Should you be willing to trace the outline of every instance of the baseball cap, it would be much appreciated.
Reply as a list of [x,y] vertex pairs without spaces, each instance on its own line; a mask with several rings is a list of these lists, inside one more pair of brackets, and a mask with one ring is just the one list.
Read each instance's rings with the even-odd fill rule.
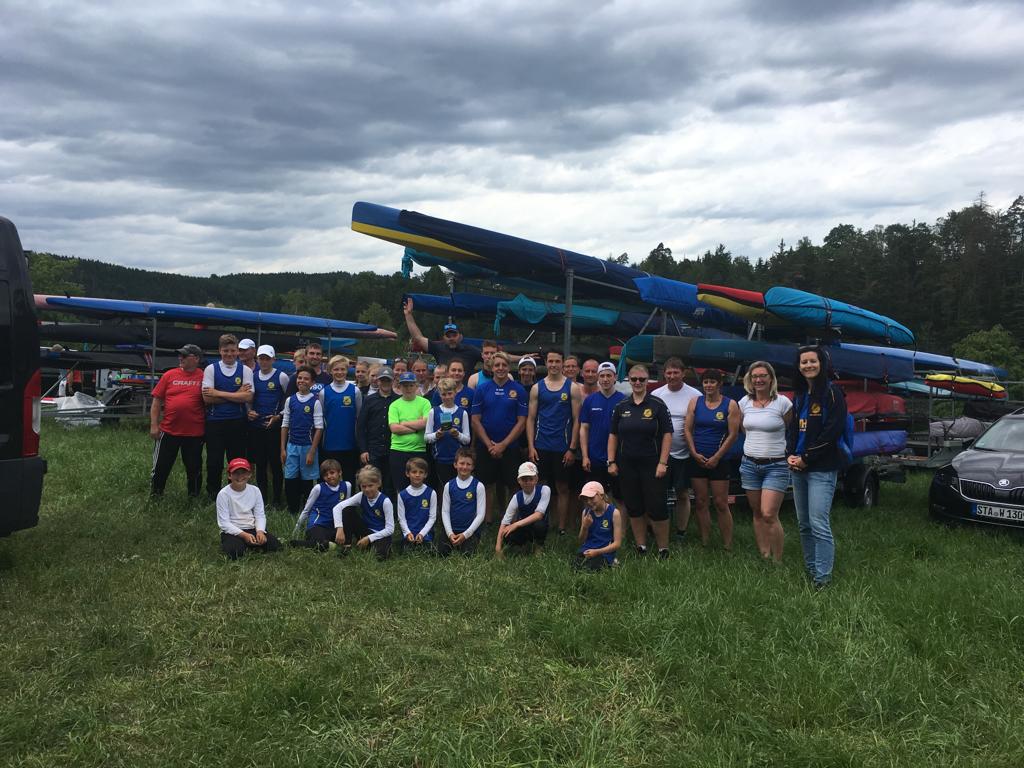
[[596,481],[591,481],[584,484],[579,495],[579,496],[589,498],[599,495],[604,495],[604,489],[602,484]]
[[399,380],[400,384],[411,383],[417,383],[417,378],[415,373],[410,372],[406,372],[401,374]]
[[617,373],[617,369],[614,363],[608,362],[602,362],[598,367],[598,373],[606,371],[610,371],[613,373]]
[[243,338],[238,344],[238,349],[251,349],[257,347],[256,342],[249,338]]
[[458,326],[454,323],[448,323],[444,325],[443,334],[452,333],[450,332],[458,333]]
[[535,368],[537,367],[536,363],[533,358],[529,357],[524,357],[519,360],[518,368],[521,368],[525,365],[529,365]]
[[378,379],[385,378],[389,380],[393,380],[394,376],[392,368],[388,366],[383,366],[380,370],[377,377]]
[[229,474],[237,470],[242,469],[251,472],[251,466],[248,460],[242,457],[238,457],[231,460],[228,465],[228,472]]
[[276,354],[274,347],[268,344],[260,345],[257,351],[257,356],[267,356],[271,358],[275,358]]
[[538,470],[535,464],[532,462],[527,461],[520,464],[518,471],[517,477],[536,477],[538,474]]
[[179,355],[184,356],[194,355],[201,358],[203,354],[201,348],[195,344],[187,344],[177,350]]

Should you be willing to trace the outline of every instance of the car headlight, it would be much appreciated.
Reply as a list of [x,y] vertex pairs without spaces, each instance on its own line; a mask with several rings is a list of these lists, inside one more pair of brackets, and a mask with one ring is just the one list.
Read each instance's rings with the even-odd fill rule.
[[952,465],[947,465],[937,470],[934,476],[934,482],[937,484],[954,488],[958,487],[958,474]]

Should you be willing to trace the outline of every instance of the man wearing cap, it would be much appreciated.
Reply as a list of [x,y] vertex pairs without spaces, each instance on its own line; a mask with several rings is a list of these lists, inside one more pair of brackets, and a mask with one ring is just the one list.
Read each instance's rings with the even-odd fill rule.
[[425,430],[428,416],[431,410],[431,403],[417,394],[417,382],[415,374],[406,371],[400,378],[401,397],[391,402],[388,409],[388,425],[391,435],[390,454],[389,458],[392,482],[396,490],[405,486],[402,480],[405,476],[407,460],[416,457],[428,460],[425,438]]
[[486,485],[488,505],[485,518],[488,523],[492,522],[497,488],[501,486],[505,489],[501,495],[503,504],[507,493],[516,489],[516,468],[519,463],[518,440],[525,427],[529,404],[527,391],[509,377],[509,359],[504,352],[495,352],[491,358],[493,378],[483,382],[475,392],[471,410],[471,423],[477,439],[476,448],[475,476]]
[[448,364],[451,359],[459,358],[472,370],[478,363],[482,362],[482,351],[476,347],[462,343],[463,337],[455,323],[449,323],[444,326],[442,341],[429,340],[423,335],[413,317],[414,301],[407,297],[402,307],[414,349],[421,351],[426,351],[433,356],[438,363]]
[[[314,369],[317,373],[310,391],[318,396],[322,389],[332,381],[331,373],[323,371],[323,348],[319,342],[309,342],[305,349],[305,365]],[[297,390],[295,380],[295,373],[290,378],[287,396],[294,394]]]
[[244,338],[238,343],[239,357],[239,361],[246,367],[255,372],[257,366],[256,359],[256,343],[250,338]]
[[198,367],[203,352],[197,345],[187,344],[178,350],[179,366],[164,373],[152,393],[152,403],[150,411],[150,435],[155,442],[151,483],[152,496],[161,496],[179,451],[185,468],[187,493],[191,498],[200,496],[202,453],[205,426],[205,407],[202,394],[203,372]]
[[220,490],[225,459],[229,460],[245,454],[246,429],[248,404],[253,399],[253,373],[238,361],[237,338],[231,334],[223,334],[219,340],[220,360],[206,367],[203,374],[202,393],[204,402],[207,406],[205,434],[206,440],[206,490],[211,500],[215,500]]
[[280,506],[283,501],[283,472],[280,457],[280,434],[283,408],[289,379],[286,373],[274,367],[276,352],[272,345],[261,345],[257,351],[256,357],[258,368],[253,377],[253,400],[248,407],[248,446],[249,458],[255,466],[256,483],[262,492],[265,502]]
[[[394,495],[394,489],[390,475],[390,449],[391,435],[388,424],[388,408],[399,397],[393,390],[393,372],[390,367],[385,366],[377,368],[376,379],[377,391],[369,393],[363,400],[363,404],[357,415],[356,440],[361,463],[373,465],[381,471],[383,482],[383,492],[389,496]],[[404,474],[398,479],[400,483]]]
[[610,428],[612,412],[616,404],[625,398],[624,394],[615,389],[617,370],[612,362],[601,362],[596,373],[598,390],[585,398],[580,411],[580,442],[582,454],[582,467],[586,480],[600,482],[604,488],[610,489],[613,496],[618,496],[616,485],[608,473],[607,462],[607,445]]

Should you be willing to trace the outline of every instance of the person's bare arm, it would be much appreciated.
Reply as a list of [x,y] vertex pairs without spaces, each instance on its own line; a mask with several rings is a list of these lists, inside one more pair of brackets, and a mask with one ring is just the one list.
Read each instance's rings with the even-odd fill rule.
[[413,349],[424,352],[428,351],[428,340],[420,330],[413,316],[414,303],[412,298],[407,298],[403,305],[403,309],[405,320],[410,336]]
[[536,422],[538,406],[538,401],[537,397],[538,391],[538,384],[530,388],[530,396],[528,412],[526,423],[528,451],[529,458],[533,461],[537,461],[537,455],[534,443],[534,439],[536,428]]

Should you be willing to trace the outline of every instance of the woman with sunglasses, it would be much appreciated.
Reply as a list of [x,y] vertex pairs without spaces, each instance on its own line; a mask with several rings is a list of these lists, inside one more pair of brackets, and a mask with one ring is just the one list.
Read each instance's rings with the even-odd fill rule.
[[763,558],[780,562],[783,554],[784,532],[779,517],[779,510],[791,481],[791,472],[787,461],[786,442],[786,431],[792,419],[792,402],[784,395],[779,394],[775,371],[768,362],[758,361],[749,366],[743,380],[744,388],[748,394],[738,402],[742,415],[742,426],[745,434],[743,458],[740,467],[741,482],[753,514],[753,526],[756,544]]
[[792,471],[793,493],[806,569],[817,589],[824,589],[831,581],[834,558],[834,542],[830,525],[830,512],[839,471],[844,463],[840,442],[846,423],[847,409],[842,389],[830,383],[831,373],[827,353],[818,346],[800,347],[796,363],[804,384],[798,384],[794,405],[796,416],[787,429],[787,461]]
[[704,394],[689,403],[685,421],[684,433],[690,456],[687,473],[694,491],[696,512],[702,545],[707,547],[710,541],[711,528],[709,494],[714,503],[725,550],[732,551],[733,520],[728,500],[730,470],[725,457],[738,437],[741,414],[736,402],[722,393],[722,373],[714,369],[707,369],[700,375]]
[[673,431],[671,417],[665,402],[647,393],[648,369],[641,365],[634,365],[629,372],[631,396],[619,402],[613,409],[607,448],[609,476],[619,477],[622,499],[627,509],[639,556],[647,554],[647,526],[649,522],[654,531],[660,560],[668,557],[669,526],[667,513],[665,480]]

